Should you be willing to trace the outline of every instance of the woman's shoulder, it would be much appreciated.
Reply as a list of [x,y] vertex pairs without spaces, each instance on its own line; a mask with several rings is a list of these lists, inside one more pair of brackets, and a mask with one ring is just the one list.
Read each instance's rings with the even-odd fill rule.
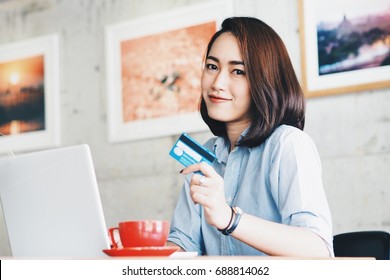
[[268,137],[271,138],[278,138],[291,136],[291,135],[299,137],[304,137],[308,136],[305,132],[300,129],[290,125],[286,125],[284,124],[279,126],[272,132],[272,134]]
[[266,145],[270,145],[273,147],[279,146],[283,146],[283,144],[290,142],[295,142],[303,144],[308,144],[312,145],[314,144],[310,136],[305,132],[300,129],[297,128],[289,125],[281,125],[275,129],[272,134],[268,137],[266,141]]

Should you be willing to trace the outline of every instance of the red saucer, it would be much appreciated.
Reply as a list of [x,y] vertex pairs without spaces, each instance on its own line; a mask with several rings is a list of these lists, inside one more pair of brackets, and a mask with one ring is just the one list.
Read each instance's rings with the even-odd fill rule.
[[178,248],[177,247],[169,246],[165,246],[161,247],[132,247],[122,248],[104,249],[103,252],[110,256],[115,257],[119,257],[140,256],[168,256],[178,250]]

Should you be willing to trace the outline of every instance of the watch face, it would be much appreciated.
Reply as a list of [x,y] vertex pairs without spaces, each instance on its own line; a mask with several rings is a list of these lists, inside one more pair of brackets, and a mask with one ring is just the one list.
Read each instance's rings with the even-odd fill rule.
[[243,214],[243,210],[237,206],[235,206],[234,209],[235,213],[241,215]]

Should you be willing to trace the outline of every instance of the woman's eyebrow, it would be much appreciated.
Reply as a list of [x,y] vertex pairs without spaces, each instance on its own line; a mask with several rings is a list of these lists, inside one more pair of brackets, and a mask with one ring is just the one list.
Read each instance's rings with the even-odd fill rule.
[[[244,62],[242,61],[237,60],[236,60],[229,61],[229,64],[234,65],[244,65]],[[221,61],[216,57],[210,55],[205,59],[209,59],[214,61],[218,63]]]
[[218,63],[219,63],[219,59],[213,56],[209,55],[209,57],[208,55],[206,59],[210,59]]

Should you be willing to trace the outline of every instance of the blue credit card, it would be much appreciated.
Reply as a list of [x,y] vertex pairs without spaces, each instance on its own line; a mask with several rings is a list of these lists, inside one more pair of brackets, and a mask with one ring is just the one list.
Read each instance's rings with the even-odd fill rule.
[[211,164],[215,160],[216,156],[211,152],[205,148],[195,140],[185,133],[183,133],[178,139],[177,141],[170,151],[170,155],[186,167],[193,164],[201,162],[205,162]]

